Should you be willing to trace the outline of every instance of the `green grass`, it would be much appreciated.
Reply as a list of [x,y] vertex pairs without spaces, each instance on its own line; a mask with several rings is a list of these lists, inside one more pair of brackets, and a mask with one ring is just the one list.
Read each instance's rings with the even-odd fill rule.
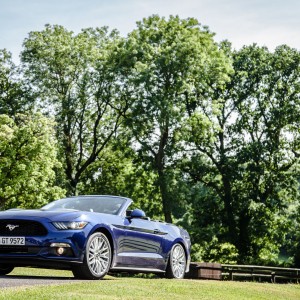
[[[232,300],[237,299],[270,299],[274,300],[281,299],[287,300],[300,299],[300,285],[294,284],[281,284],[242,282],[215,281],[193,280],[173,280],[152,278],[154,279],[116,277],[106,276],[104,280],[56,284],[57,285],[37,286],[31,287],[25,286],[9,288],[3,288],[0,292],[0,299],[56,299],[150,299],[160,300],[167,299],[177,300],[206,299],[228,299]],[[36,269],[17,268],[11,275],[16,275],[72,277],[71,272]]]

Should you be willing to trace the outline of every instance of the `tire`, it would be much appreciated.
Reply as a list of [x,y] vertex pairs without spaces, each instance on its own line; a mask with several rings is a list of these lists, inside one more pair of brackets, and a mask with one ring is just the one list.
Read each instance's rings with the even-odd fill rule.
[[85,254],[83,264],[73,267],[72,271],[75,278],[82,279],[95,279],[93,280],[101,279],[107,274],[110,268],[111,263],[111,259],[112,253],[110,243],[108,239],[105,234],[98,232],[91,235],[87,242]]
[[4,264],[0,264],[0,275],[6,275],[13,271],[14,267],[14,266]]
[[168,265],[166,271],[166,277],[169,278],[181,279],[184,278],[186,267],[186,256],[185,251],[182,245],[178,243],[172,247],[170,254]]

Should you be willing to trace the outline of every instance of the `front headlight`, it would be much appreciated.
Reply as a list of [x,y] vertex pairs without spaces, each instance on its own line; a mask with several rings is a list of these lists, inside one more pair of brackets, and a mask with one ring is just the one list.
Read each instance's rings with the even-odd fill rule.
[[79,230],[84,228],[88,223],[89,222],[82,221],[78,221],[66,222],[60,221],[62,222],[52,222],[56,229],[61,230]]

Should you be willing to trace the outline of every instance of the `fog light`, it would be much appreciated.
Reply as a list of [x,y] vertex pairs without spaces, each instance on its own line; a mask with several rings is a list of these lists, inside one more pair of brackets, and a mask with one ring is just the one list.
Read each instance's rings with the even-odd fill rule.
[[62,255],[65,251],[65,249],[61,247],[60,247],[56,249],[56,251],[58,255]]

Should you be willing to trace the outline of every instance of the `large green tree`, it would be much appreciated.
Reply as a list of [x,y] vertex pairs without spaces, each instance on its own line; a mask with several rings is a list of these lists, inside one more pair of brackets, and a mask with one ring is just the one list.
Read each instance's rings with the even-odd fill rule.
[[[220,200],[216,210],[220,216],[216,219],[226,226],[216,235],[223,236],[223,240],[230,242],[238,249],[241,261],[251,261],[251,259],[268,259],[278,255],[281,246],[285,243],[284,239],[289,225],[288,214],[291,208],[299,203],[299,184],[297,180],[299,173],[299,157],[300,71],[300,52],[285,46],[278,47],[273,54],[265,48],[254,45],[243,48],[239,51],[230,51],[227,44],[228,55],[232,56],[235,71],[225,89],[215,89],[213,97],[206,102],[200,100],[192,113],[188,123],[189,133],[189,140],[195,149],[190,171],[191,176],[196,182],[200,182],[215,193],[215,198]],[[207,109],[214,106],[215,110]]]
[[186,107],[190,105],[192,97],[204,97],[207,93],[207,87],[211,85],[219,86],[227,79],[227,72],[230,68],[230,63],[213,39],[213,34],[206,28],[201,26],[197,20],[191,18],[186,20],[171,16],[168,20],[155,15],[137,23],[137,29],[131,32],[122,46],[119,55],[119,75],[127,78],[123,85],[132,87],[130,110],[126,118],[128,127],[132,134],[132,144],[140,156],[143,165],[156,174],[165,220],[172,223],[172,213],[176,199],[171,196],[174,165],[180,150],[185,146],[180,143],[180,131],[183,119],[187,116]]
[[54,169],[61,167],[56,157],[57,153],[55,134],[54,131],[54,123],[48,119],[38,114],[30,115],[32,116],[16,114],[13,119],[3,113],[0,117],[0,205],[1,209],[14,207],[29,208],[39,207],[64,195],[64,191],[55,185],[55,174]]
[[[88,167],[93,163],[108,144],[110,140],[116,133],[122,121],[122,117],[128,106],[120,95],[121,87],[116,79],[111,58],[115,50],[115,45],[119,38],[116,30],[109,33],[107,28],[84,29],[77,35],[61,26],[54,26],[46,25],[45,30],[38,32],[31,32],[24,43],[24,50],[22,54],[22,61],[26,69],[26,77],[30,79],[32,86],[39,92],[41,105],[49,114],[54,115],[57,123],[57,133],[60,149],[60,157],[63,161],[69,194],[76,194],[77,185]],[[123,90],[122,95],[126,94]]]

